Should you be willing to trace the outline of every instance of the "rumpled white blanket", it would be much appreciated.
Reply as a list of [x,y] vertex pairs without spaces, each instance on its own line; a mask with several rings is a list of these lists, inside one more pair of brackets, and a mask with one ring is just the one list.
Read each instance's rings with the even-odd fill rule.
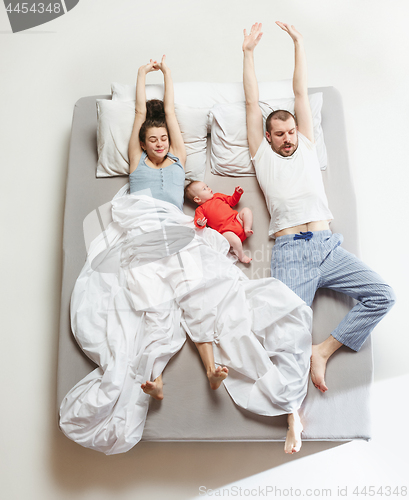
[[150,399],[139,386],[147,380],[153,380],[162,372],[170,358],[183,346],[186,331],[194,342],[213,342],[216,363],[229,367],[229,377],[223,382],[234,402],[247,410],[263,415],[277,415],[297,411],[306,395],[311,351],[312,310],[284,284],[273,278],[249,280],[228,256],[229,246],[225,238],[211,228],[196,229],[192,219],[173,205],[144,195],[131,194],[115,197],[112,203],[113,223],[92,242],[86,262],[75,285],[71,301],[71,322],[74,335],[81,348],[99,366],[66,394],[60,408],[60,428],[71,439],[84,446],[109,454],[125,452],[141,440]]

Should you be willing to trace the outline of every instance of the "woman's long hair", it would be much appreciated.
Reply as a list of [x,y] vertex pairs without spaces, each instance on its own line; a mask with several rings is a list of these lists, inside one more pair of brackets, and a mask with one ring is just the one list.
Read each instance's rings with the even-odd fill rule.
[[[163,101],[157,99],[154,99],[147,101],[146,106],[147,110],[145,122],[142,125],[139,132],[139,139],[141,143],[145,144],[146,140],[146,133],[148,128],[155,127],[165,127],[167,131],[169,138],[169,134],[166,122],[165,115],[164,105]],[[169,142],[170,144],[170,137]]]

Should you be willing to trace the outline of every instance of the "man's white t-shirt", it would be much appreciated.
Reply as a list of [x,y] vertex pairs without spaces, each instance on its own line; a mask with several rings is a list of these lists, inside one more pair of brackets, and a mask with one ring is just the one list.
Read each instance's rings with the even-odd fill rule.
[[333,216],[328,207],[328,203],[324,188],[319,162],[316,151],[316,146],[298,131],[298,146],[295,152],[289,157],[284,157],[274,152],[266,139],[264,139],[253,159],[257,178],[264,195],[271,218],[269,230],[270,237],[280,230],[315,221],[332,220]]

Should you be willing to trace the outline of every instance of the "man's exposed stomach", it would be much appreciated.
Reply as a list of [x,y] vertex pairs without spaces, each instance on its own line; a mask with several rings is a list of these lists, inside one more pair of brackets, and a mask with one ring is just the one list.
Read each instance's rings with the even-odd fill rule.
[[280,236],[291,234],[297,234],[297,233],[310,231],[312,232],[316,231],[329,230],[329,220],[322,220],[320,221],[314,221],[299,225],[283,229],[275,233],[274,236],[276,238]]

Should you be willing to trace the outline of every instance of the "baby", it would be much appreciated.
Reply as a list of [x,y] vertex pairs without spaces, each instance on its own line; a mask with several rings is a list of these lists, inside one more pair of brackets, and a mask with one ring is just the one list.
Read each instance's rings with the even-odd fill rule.
[[239,212],[231,209],[239,202],[244,190],[239,186],[236,187],[232,196],[228,196],[221,193],[214,193],[204,182],[198,181],[193,181],[185,187],[185,197],[198,205],[195,214],[194,222],[197,227],[202,228],[207,225],[221,233],[227,240],[240,261],[244,263],[249,263],[252,259],[244,254],[242,243],[247,237],[253,234],[252,228],[253,216],[250,208],[244,208]]

